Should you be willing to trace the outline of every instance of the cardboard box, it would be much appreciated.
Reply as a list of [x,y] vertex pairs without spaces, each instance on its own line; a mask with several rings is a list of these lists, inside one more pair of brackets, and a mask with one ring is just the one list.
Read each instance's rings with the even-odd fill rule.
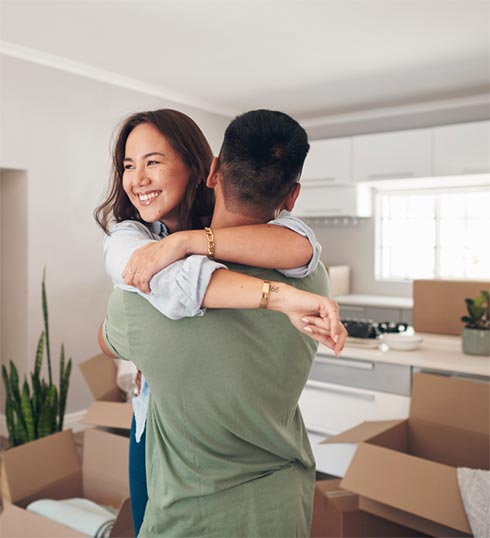
[[490,281],[450,280],[415,280],[413,284],[413,296],[414,300],[413,315],[413,324],[415,332],[423,332],[439,334],[460,335],[464,324],[459,318],[467,313],[465,299],[479,296],[482,290],[490,290]]
[[360,509],[418,530],[432,536],[462,536],[471,535],[471,531],[462,502],[457,480],[457,467],[466,467],[486,470],[490,469],[490,413],[489,406],[490,390],[487,383],[419,373],[414,375],[409,419],[393,421],[368,422],[328,439],[323,443],[358,443],[357,449],[340,486],[360,495]]
[[123,437],[93,429],[84,431],[83,463],[80,462],[76,448],[73,432],[68,430],[7,450],[2,455],[2,500],[5,508],[0,517],[0,537],[79,537],[83,534],[26,510],[25,507],[32,501],[45,498],[55,499],[86,498],[99,504],[120,508],[110,537],[130,537],[134,535],[129,499],[128,468],[129,440]]
[[330,480],[316,481],[312,523],[310,536],[314,538],[375,537],[408,537],[423,536],[421,533],[390,521],[363,511],[359,507],[359,495],[340,488],[340,479]]
[[333,266],[328,266],[327,270],[329,277],[331,293],[332,297],[336,297],[350,294],[351,289],[350,282],[350,267],[345,265],[337,265]]
[[131,404],[123,401],[123,397],[119,388],[116,383],[117,371],[117,367],[114,360],[103,354],[99,354],[80,364],[79,366],[93,396],[96,401],[88,408],[86,413],[81,421],[84,424],[107,428],[129,431],[131,424],[133,413]]

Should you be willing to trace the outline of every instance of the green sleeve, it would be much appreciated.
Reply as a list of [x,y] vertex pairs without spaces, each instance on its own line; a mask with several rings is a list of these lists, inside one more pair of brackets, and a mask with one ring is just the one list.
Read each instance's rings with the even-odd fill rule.
[[111,294],[108,304],[106,317],[104,321],[102,333],[105,342],[110,351],[119,358],[126,360],[130,360],[130,354],[128,338],[128,321],[125,309],[122,290],[115,288]]

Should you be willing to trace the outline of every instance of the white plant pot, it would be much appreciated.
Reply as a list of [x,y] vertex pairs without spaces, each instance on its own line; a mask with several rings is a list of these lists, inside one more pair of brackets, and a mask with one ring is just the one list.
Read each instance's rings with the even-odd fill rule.
[[490,356],[490,330],[467,328],[462,328],[462,349],[465,354],[477,355]]

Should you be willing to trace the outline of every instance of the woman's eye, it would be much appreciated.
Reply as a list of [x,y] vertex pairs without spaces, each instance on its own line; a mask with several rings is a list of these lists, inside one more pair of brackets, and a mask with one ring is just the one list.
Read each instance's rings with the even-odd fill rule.
[[155,165],[159,164],[159,162],[154,160],[151,160],[146,164],[150,165],[148,166]]
[[133,168],[133,165],[131,164],[124,164],[124,170],[128,170]]

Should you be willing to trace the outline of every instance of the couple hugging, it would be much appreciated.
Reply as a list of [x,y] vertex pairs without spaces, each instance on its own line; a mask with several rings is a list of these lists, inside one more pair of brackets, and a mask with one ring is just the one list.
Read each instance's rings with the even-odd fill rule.
[[337,303],[329,299],[328,279],[323,265],[318,263],[320,248],[312,231],[301,221],[289,215],[300,191],[299,178],[309,146],[305,130],[287,114],[261,109],[238,116],[227,127],[218,158],[214,158],[204,135],[190,117],[171,109],[134,114],[122,124],[114,147],[112,184],[106,199],[96,210],[96,219],[107,234],[104,243],[106,267],[115,284],[99,334],[100,345],[106,354],[134,362],[142,374],[140,395],[132,400],[135,412],[130,445],[130,489],[135,528],[138,536],[309,536],[315,474],[314,461],[298,405],[319,341],[340,354],[347,334],[339,320]]

